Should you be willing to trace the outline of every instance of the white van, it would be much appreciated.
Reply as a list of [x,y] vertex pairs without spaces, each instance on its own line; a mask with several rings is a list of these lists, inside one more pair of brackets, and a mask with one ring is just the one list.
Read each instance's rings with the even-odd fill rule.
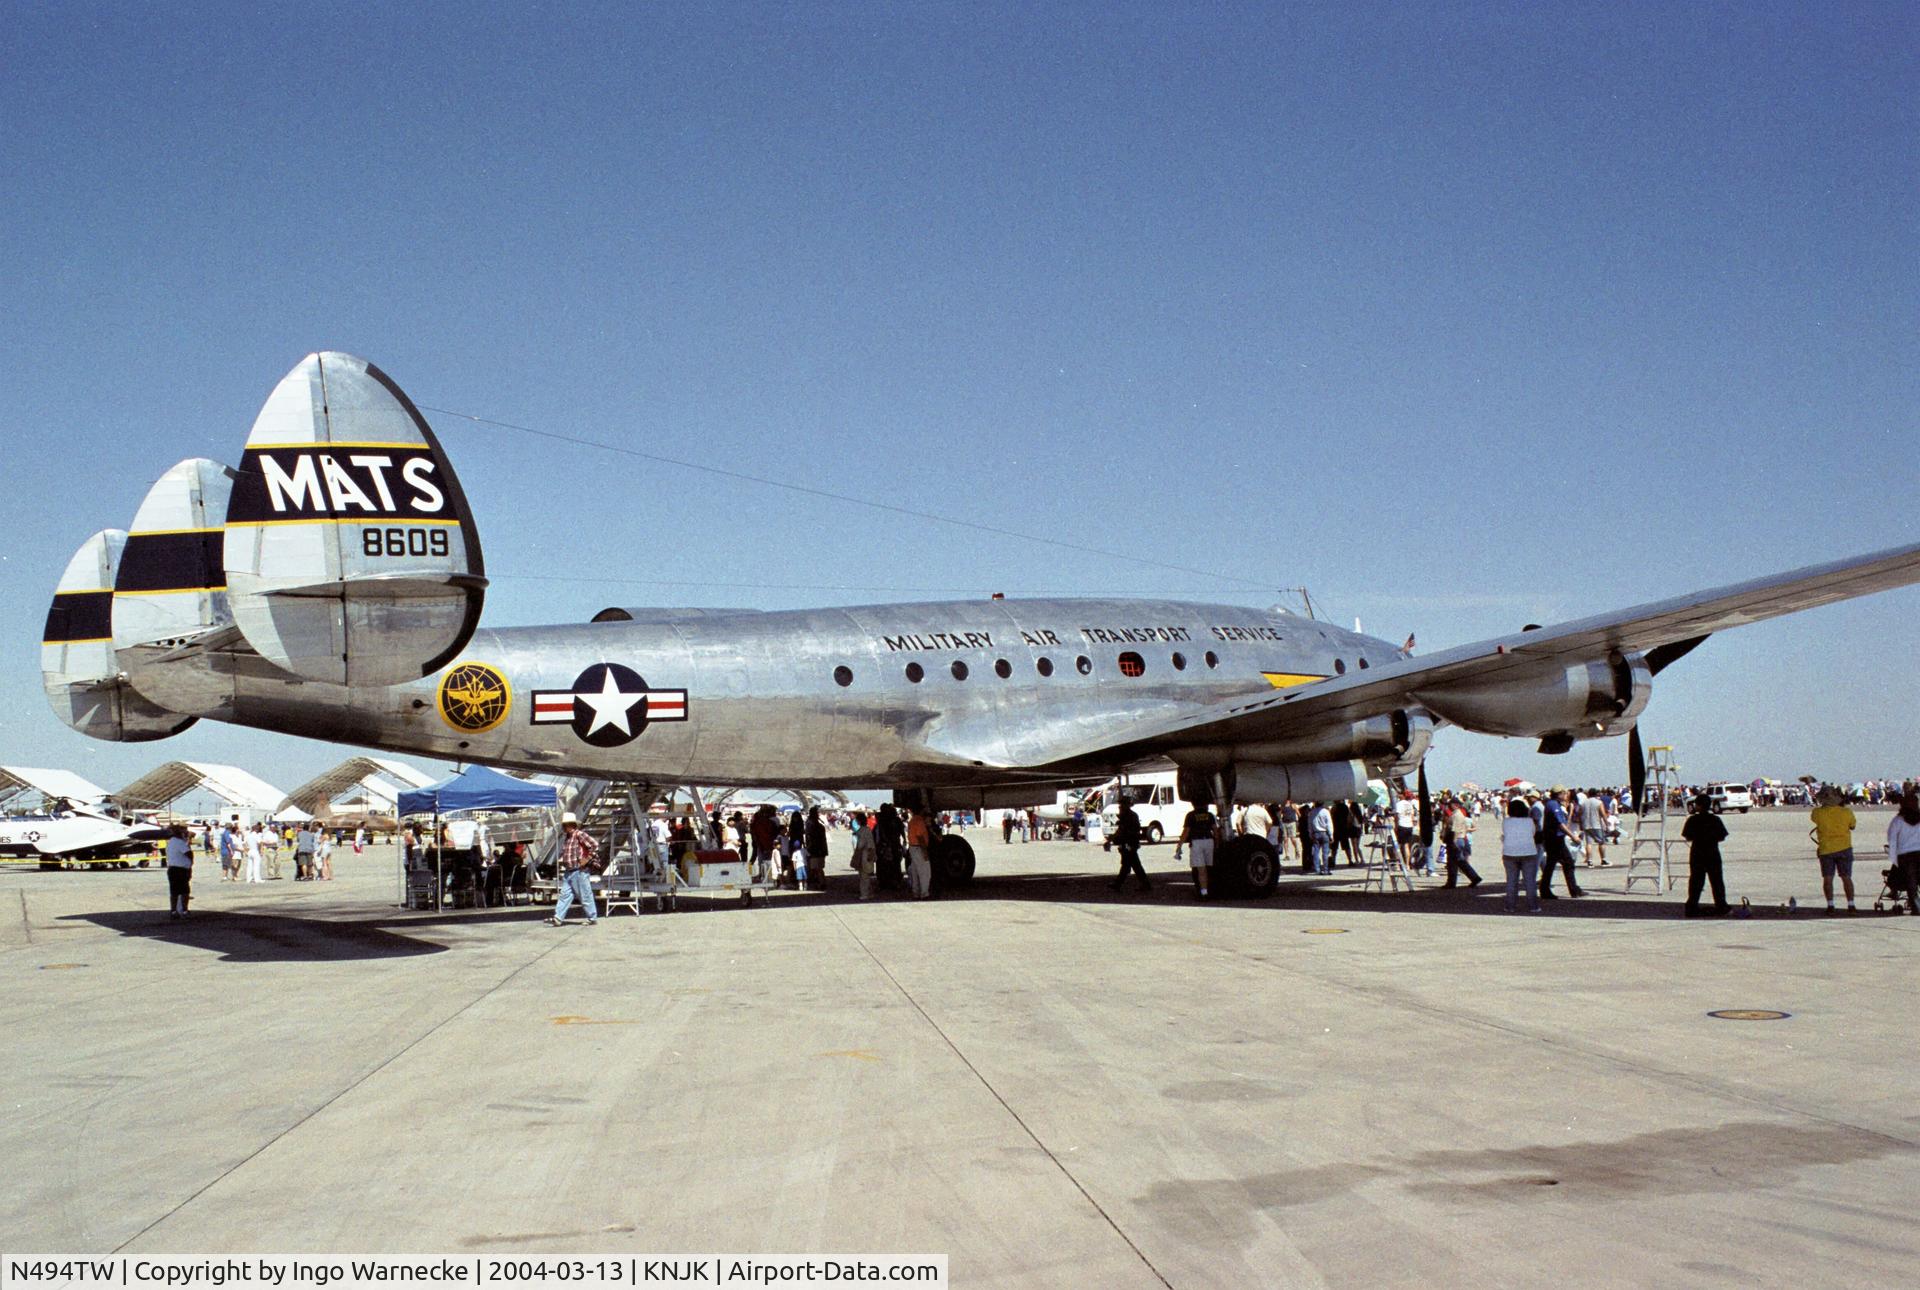
[[1711,812],[1724,813],[1731,811],[1747,813],[1752,809],[1753,801],[1749,788],[1743,784],[1728,782],[1717,782],[1708,784],[1707,792]]
[[1104,832],[1110,838],[1117,828],[1119,795],[1125,791],[1131,798],[1140,821],[1144,843],[1155,843],[1179,837],[1191,805],[1178,799],[1177,772],[1167,771],[1131,776],[1124,787],[1116,780],[1102,786],[1100,793],[1104,805],[1101,818]]

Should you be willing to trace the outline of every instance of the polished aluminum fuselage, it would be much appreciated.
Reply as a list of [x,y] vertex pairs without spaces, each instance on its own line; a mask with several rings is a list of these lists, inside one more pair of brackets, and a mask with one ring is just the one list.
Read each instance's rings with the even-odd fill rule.
[[[1398,652],[1387,642],[1286,613],[1182,602],[1119,600],[1002,600],[884,605],[792,611],[634,610],[629,621],[478,631],[453,665],[484,663],[506,680],[511,692],[505,719],[484,732],[456,729],[438,702],[441,673],[403,686],[355,689],[291,681],[250,660],[239,663],[229,710],[206,715],[276,730],[392,750],[544,770],[670,783],[854,788],[1003,782],[1048,763],[1064,745],[1094,746],[1144,722],[1195,715],[1233,698],[1272,695],[1275,685],[1393,661]],[[592,747],[565,725],[532,724],[532,692],[563,690],[596,663],[620,663],[651,687],[687,691],[686,720],[653,722],[622,747]]]

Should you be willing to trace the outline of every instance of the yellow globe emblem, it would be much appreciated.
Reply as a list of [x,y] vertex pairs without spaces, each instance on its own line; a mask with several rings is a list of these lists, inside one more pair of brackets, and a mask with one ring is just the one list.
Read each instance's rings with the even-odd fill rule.
[[511,690],[508,682],[502,673],[493,667],[479,663],[464,663],[449,670],[443,678],[438,691],[438,706],[443,719],[454,728],[467,733],[479,733],[492,729],[504,720],[511,707]]

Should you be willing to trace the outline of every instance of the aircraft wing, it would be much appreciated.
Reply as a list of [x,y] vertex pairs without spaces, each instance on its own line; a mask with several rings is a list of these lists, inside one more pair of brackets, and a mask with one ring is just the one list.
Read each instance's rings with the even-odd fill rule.
[[1060,748],[1047,765],[1070,764],[1084,759],[1129,760],[1162,754],[1168,749],[1286,738],[1329,724],[1360,719],[1419,703],[1421,691],[1466,685],[1491,689],[1547,664],[1604,661],[1614,652],[1643,652],[1665,646],[1688,647],[1711,633],[1835,602],[1920,582],[1920,544],[1914,544],[1452,648],[1293,688],[1268,696],[1255,696],[1180,715],[1151,719],[1104,739]]
[[57,822],[58,827],[50,827],[32,844],[42,856],[55,857],[129,841],[129,830],[112,822],[81,816],[67,818]]

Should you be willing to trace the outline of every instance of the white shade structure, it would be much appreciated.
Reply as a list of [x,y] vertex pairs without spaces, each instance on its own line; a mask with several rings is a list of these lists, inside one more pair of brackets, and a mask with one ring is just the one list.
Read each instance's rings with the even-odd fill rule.
[[98,803],[108,797],[107,791],[74,772],[58,769],[6,766],[0,768],[0,804],[8,803],[16,796],[36,794],[49,801],[62,798],[74,804]]
[[390,813],[401,789],[423,787],[434,782],[437,777],[406,763],[387,758],[355,755],[286,794],[280,804],[311,814],[319,813],[336,800],[358,789],[370,808]]
[[159,766],[110,795],[113,801],[129,809],[146,809],[166,806],[180,798],[196,792],[205,792],[238,809],[250,811],[264,817],[292,820],[305,819],[309,813],[297,808],[280,809],[287,796],[280,790],[237,766],[178,761]]

